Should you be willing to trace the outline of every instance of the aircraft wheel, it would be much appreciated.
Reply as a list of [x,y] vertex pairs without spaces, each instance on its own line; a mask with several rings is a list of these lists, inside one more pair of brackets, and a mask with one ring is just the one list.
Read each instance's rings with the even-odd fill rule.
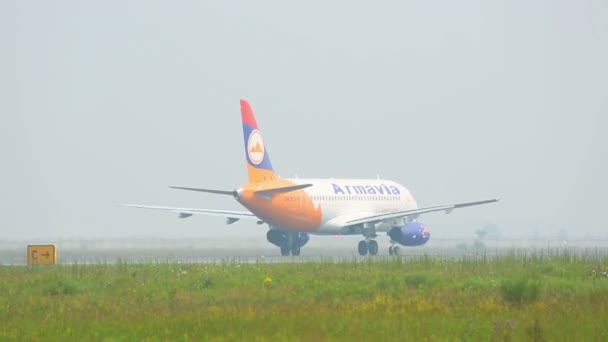
[[298,246],[294,244],[294,245],[291,246],[291,254],[294,256],[299,256],[300,254],[301,249],[300,246]]
[[367,241],[363,240],[361,241],[360,241],[358,245],[358,249],[359,255],[363,256],[367,255],[368,251],[368,245]]
[[393,249],[393,255],[397,256],[400,255],[400,250],[399,246],[394,246]]
[[290,248],[286,246],[284,246],[280,248],[281,252],[281,255],[284,256],[289,256],[290,252]]
[[390,246],[388,250],[389,251],[389,255],[391,256],[395,255],[394,254],[393,246]]
[[371,255],[377,255],[378,251],[378,245],[377,241],[373,240],[370,240],[368,244],[368,248],[370,256]]

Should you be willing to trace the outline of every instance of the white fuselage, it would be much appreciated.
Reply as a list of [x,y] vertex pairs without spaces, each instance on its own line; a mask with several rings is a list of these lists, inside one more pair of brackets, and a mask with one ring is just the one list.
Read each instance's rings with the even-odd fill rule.
[[[390,180],[374,179],[289,179],[296,184],[314,184],[304,190],[315,206],[321,208],[322,216],[318,229],[310,233],[319,235],[340,234],[360,234],[361,232],[351,227],[345,227],[345,222],[370,215],[406,210],[417,209],[417,204],[410,191],[400,184]],[[403,218],[380,224],[374,227],[376,231],[387,231],[392,227],[404,224]]]

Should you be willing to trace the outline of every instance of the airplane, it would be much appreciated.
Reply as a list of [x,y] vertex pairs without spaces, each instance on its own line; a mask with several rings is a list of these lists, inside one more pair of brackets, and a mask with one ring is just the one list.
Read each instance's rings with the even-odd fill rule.
[[170,186],[175,189],[201,192],[234,197],[247,211],[183,208],[127,204],[123,206],[176,212],[179,218],[186,218],[196,214],[225,217],[228,225],[243,219],[255,220],[258,224],[267,224],[269,228],[266,235],[268,242],[277,246],[283,256],[300,256],[301,249],[309,240],[309,235],[363,235],[357,246],[358,255],[378,255],[377,233],[387,233],[390,242],[389,255],[400,255],[400,246],[422,246],[430,240],[431,233],[427,225],[418,221],[419,215],[434,212],[450,213],[455,209],[497,202],[498,198],[420,208],[409,190],[395,181],[379,179],[291,179],[279,177],[273,167],[259,127],[250,103],[242,98],[240,102],[248,179],[248,183],[233,190],[223,190]]

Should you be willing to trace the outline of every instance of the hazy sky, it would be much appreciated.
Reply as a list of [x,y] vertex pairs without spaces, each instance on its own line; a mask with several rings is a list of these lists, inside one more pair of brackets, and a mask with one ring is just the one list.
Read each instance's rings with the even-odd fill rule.
[[0,1],[0,151],[1,155],[0,238],[193,237],[211,237],[223,234],[265,234],[266,228],[245,221],[226,227],[222,219],[199,216],[180,221],[173,214],[118,207],[118,202],[205,208],[241,209],[232,198],[169,189],[167,185],[231,189],[247,181],[238,99],[250,99],[274,166],[283,177],[384,177],[408,186],[421,206],[500,197],[498,204],[460,210],[449,215],[428,213],[422,220],[444,232],[470,232],[487,222],[497,222],[503,231],[525,234],[536,227],[546,233],[566,227],[573,233],[608,234],[605,219],[608,165],[608,1],[464,1],[309,1],[296,3],[281,1]]

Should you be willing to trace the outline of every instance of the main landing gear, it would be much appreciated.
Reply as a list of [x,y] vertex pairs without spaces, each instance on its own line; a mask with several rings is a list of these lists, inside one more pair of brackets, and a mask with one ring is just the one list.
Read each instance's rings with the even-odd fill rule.
[[377,255],[378,251],[378,244],[375,240],[369,239],[359,241],[358,248],[359,255],[364,256],[368,254],[373,255]]
[[367,225],[362,228],[362,233],[365,239],[359,242],[358,247],[358,251],[359,255],[364,256],[368,254],[372,255],[377,255],[378,251],[378,243],[372,239],[377,236],[374,225]]
[[[377,255],[378,251],[378,243],[374,240],[370,238],[366,238],[365,240],[361,240],[358,245],[358,251],[359,255],[364,256],[368,254],[371,255]],[[388,250],[390,256],[396,256],[400,255],[400,247],[396,245],[394,241],[391,241],[391,245]]]
[[267,240],[271,243],[279,247],[282,256],[289,256],[290,254],[294,256],[299,256],[302,248],[309,240],[309,235],[306,233],[294,232],[290,232],[277,229],[270,229],[267,233]]
[[297,240],[293,239],[290,244],[287,240],[280,248],[281,254],[283,256],[289,256],[290,254],[294,256],[299,256],[301,251],[301,248]]

